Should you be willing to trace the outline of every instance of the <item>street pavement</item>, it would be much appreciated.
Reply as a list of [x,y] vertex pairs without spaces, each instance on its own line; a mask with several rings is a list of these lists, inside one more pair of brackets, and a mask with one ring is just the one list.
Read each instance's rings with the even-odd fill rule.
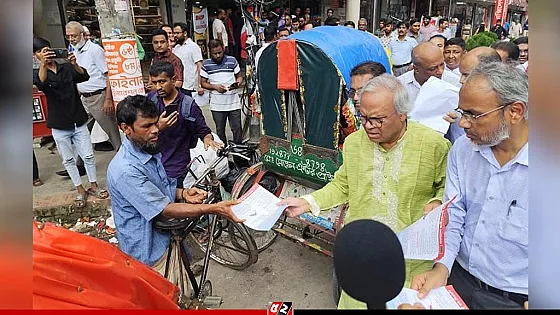
[[[212,261],[210,265],[208,277],[213,285],[213,294],[223,297],[224,302],[220,309],[265,309],[268,302],[277,301],[284,301],[293,302],[293,308],[322,309],[336,308],[333,298],[332,289],[332,259],[325,255],[298,244],[279,236],[276,241],[266,250],[259,254],[259,259],[255,264],[242,271],[236,271],[220,265]],[[44,184],[38,187],[33,187],[34,209],[59,205],[64,206],[70,205],[75,194],[75,190],[70,179],[57,176],[55,172],[63,169],[60,157],[57,153],[51,154],[47,146],[40,147],[36,144],[34,148],[39,167],[40,176]],[[97,170],[98,182],[101,187],[106,187],[106,173],[107,167],[116,151],[106,152],[95,151]],[[202,106],[207,123],[213,131],[215,127],[208,106]],[[87,184],[87,176],[81,177]],[[228,127],[228,138],[232,137]],[[93,202],[90,196],[87,202]],[[110,275],[107,275],[107,281],[110,281]],[[195,257],[202,257],[195,252]]]

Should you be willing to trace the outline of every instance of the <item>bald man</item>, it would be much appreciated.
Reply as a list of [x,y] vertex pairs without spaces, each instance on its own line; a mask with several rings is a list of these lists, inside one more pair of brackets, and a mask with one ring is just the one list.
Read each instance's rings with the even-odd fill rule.
[[424,42],[417,45],[412,52],[412,57],[413,69],[399,76],[398,79],[407,89],[411,102],[414,103],[421,87],[429,78],[433,76],[458,87],[460,87],[459,76],[448,70],[445,70],[445,64],[442,50],[434,44],[430,42]]
[[[459,65],[459,69],[461,74],[460,83],[463,84],[469,75],[478,65],[494,62],[501,62],[502,60],[498,52],[494,49],[489,47],[481,46],[473,49],[465,54]],[[445,137],[452,143],[465,133],[463,128],[459,127],[457,118],[458,118],[457,112],[453,111],[448,113],[444,117],[444,119],[451,124],[449,129]]]
[[460,63],[459,68],[460,74],[461,72],[460,83],[463,84],[467,77],[472,71],[475,68],[480,64],[484,64],[492,62],[501,62],[502,60],[499,54],[495,49],[488,47],[480,46],[482,47],[477,47],[466,53]]

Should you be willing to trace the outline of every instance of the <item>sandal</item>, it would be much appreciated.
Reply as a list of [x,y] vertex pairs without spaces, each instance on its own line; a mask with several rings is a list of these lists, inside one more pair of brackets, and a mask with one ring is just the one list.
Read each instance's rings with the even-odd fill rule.
[[41,179],[37,178],[38,179],[33,180],[33,186],[37,186],[35,187],[43,185],[43,181],[42,183]]
[[85,194],[78,194],[74,200],[74,206],[79,209],[85,207],[86,205],[87,193],[83,193]]
[[92,188],[88,188],[86,192],[91,195],[94,196],[99,199],[105,199],[109,197],[109,194],[107,190],[101,189],[98,188],[98,189],[94,191]]

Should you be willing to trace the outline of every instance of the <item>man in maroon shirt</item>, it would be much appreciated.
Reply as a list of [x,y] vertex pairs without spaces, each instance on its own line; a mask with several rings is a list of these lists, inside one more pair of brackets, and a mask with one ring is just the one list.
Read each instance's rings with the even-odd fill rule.
[[[182,87],[183,81],[183,75],[184,67],[179,57],[172,53],[169,46],[169,40],[168,35],[166,31],[162,29],[155,29],[152,33],[152,41],[153,47],[155,54],[152,60],[151,64],[162,61],[168,62],[172,64],[174,68],[175,74],[175,82],[174,86],[180,88]],[[152,85],[150,80],[148,84],[150,91]]]

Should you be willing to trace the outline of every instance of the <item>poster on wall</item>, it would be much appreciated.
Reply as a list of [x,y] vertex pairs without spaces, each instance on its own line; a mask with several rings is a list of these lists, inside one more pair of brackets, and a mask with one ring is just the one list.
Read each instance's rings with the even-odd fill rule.
[[207,46],[208,38],[208,12],[207,8],[193,7],[194,34],[193,39],[199,46],[201,49],[203,58],[208,58]]
[[115,109],[117,104],[127,96],[140,94],[145,96],[145,91],[140,62],[137,51],[135,39],[103,39],[103,45],[108,69],[108,73]]

